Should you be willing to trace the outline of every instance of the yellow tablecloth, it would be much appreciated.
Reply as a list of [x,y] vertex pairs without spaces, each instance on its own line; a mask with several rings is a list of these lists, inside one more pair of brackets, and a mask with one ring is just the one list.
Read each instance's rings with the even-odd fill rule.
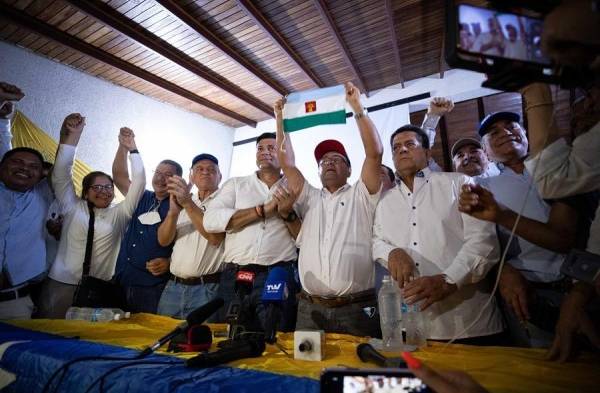
[[[600,358],[589,354],[582,355],[575,362],[560,364],[543,360],[544,350],[497,347],[480,347],[461,345],[444,345],[435,343],[422,350],[415,352],[415,356],[436,368],[448,368],[466,371],[491,392],[600,392]],[[7,321],[14,325],[24,328],[67,336],[78,336],[82,339],[137,349],[141,349],[151,344],[181,322],[170,318],[148,314],[134,314],[130,319],[105,323],[59,320],[43,320]],[[287,356],[276,347],[269,345],[264,356],[259,358],[246,359],[231,363],[232,366],[318,379],[322,369],[326,367],[343,366],[370,368],[374,366],[362,363],[355,354],[356,345],[366,339],[347,335],[327,334],[326,359],[320,362],[299,361]],[[293,342],[293,334],[278,334],[278,342],[292,354]],[[210,325],[214,332],[225,332],[226,325]],[[185,359],[196,354],[178,354]]]

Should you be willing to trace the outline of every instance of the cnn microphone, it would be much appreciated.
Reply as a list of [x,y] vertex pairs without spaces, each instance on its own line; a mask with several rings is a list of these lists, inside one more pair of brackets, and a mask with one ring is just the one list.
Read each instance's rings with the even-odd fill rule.
[[380,367],[389,368],[391,367],[396,368],[406,368],[407,366],[403,360],[399,358],[388,358],[383,355],[374,349],[372,345],[366,343],[362,343],[357,346],[357,354],[362,362],[370,362],[374,363]]
[[287,299],[289,295],[288,283],[289,281],[289,274],[287,270],[282,267],[273,267],[270,271],[265,282],[261,299],[266,308],[266,315],[263,328],[265,333],[265,342],[272,344],[276,342],[276,334],[278,322],[281,318],[281,311],[282,305]]
[[139,358],[144,357],[154,352],[154,351],[179,334],[186,331],[189,326],[201,324],[221,307],[222,307],[225,301],[221,298],[216,298],[199,307],[193,311],[187,316],[186,320],[181,323],[174,329],[151,346],[145,349],[140,353]]
[[235,282],[235,297],[231,302],[228,307],[225,319],[230,326],[229,337],[231,340],[245,330],[244,325],[245,314],[242,306],[244,298],[248,296],[252,292],[255,276],[254,272],[242,269],[236,273]]
[[231,345],[213,352],[207,353],[203,353],[195,357],[186,360],[185,365],[188,367],[203,368],[212,367],[240,359],[261,356],[265,349],[265,344],[263,340],[239,340],[231,343]]

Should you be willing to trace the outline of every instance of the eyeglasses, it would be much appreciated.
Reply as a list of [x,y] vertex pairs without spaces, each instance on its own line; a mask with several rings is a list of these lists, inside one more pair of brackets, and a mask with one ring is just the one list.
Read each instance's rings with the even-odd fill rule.
[[173,176],[174,176],[174,174],[169,172],[162,172],[155,170],[154,172],[153,170],[154,176],[159,177],[165,178],[169,178]]
[[108,192],[112,192],[114,187],[113,186],[112,184],[107,184],[103,185],[93,185],[89,187],[96,192],[100,192],[103,191]]
[[319,164],[321,166],[337,165],[342,163],[346,163],[346,161],[344,158],[340,157],[332,157],[334,158],[330,158],[322,159]]

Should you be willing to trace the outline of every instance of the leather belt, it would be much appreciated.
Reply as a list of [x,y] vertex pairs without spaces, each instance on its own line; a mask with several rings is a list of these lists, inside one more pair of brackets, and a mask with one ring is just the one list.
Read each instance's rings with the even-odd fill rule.
[[347,305],[357,303],[369,301],[374,301],[376,298],[374,289],[359,292],[349,295],[333,297],[327,297],[312,295],[308,293],[303,290],[298,294],[298,298],[303,299],[311,303],[333,308]]
[[170,279],[176,283],[187,285],[199,285],[209,283],[216,283],[220,282],[221,272],[216,272],[218,273],[209,274],[198,277],[182,278],[172,275]]
[[224,269],[229,270],[236,270],[234,271],[245,270],[250,271],[256,273],[261,273],[268,272],[269,269],[275,267],[284,267],[294,263],[296,261],[281,261],[271,265],[263,265],[253,264],[241,265],[234,263],[225,263]]
[[30,293],[30,286],[29,288],[28,284],[17,289],[7,290],[0,292],[0,302],[9,301],[28,296]]

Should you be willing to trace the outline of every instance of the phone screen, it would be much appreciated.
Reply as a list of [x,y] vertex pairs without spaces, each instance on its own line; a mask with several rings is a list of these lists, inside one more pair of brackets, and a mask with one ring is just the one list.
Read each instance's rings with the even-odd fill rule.
[[426,385],[419,379],[415,377],[401,376],[371,375],[367,376],[344,376],[343,381],[343,393],[362,393],[366,392],[373,393],[379,392],[384,393],[399,392],[428,392],[430,391]]
[[328,369],[321,375],[321,392],[326,393],[371,393],[414,392],[424,393],[433,392],[430,388],[408,370],[404,369]]
[[458,30],[457,45],[461,50],[487,57],[491,57],[509,59],[548,65],[551,61],[543,55],[541,49],[541,40],[543,25],[543,21],[540,19],[483,8],[460,4],[458,8]]

